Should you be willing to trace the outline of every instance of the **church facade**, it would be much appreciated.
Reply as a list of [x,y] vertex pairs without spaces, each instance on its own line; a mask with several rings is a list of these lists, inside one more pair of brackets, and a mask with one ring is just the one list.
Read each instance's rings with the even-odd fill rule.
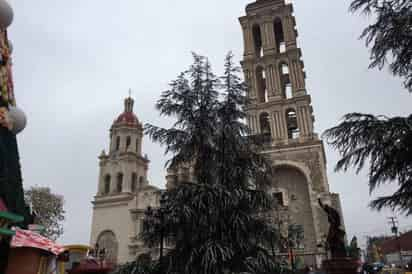
[[[318,202],[319,198],[341,212],[340,195],[330,192],[327,178],[326,161],[323,143],[314,130],[314,117],[311,98],[306,88],[304,66],[302,59],[302,52],[297,45],[297,32],[292,4],[286,4],[284,0],[258,0],[246,6],[246,14],[239,19],[243,31],[244,45],[244,56],[242,63],[246,83],[249,87],[247,96],[250,102],[246,108],[248,124],[252,134],[261,136],[263,141],[262,153],[272,160],[274,173],[272,187],[268,190],[277,200],[277,211],[273,214],[275,218],[282,211],[281,232],[287,236],[288,224],[302,227],[304,237],[303,244],[294,252],[308,263],[319,265],[325,254],[325,240],[328,230],[327,219]],[[141,230],[144,211],[148,206],[158,207],[161,190],[149,184],[147,177],[149,161],[142,153],[143,126],[133,112],[133,99],[126,97],[124,111],[114,122],[110,130],[110,147],[107,153],[103,151],[99,158],[100,168],[97,193],[93,201],[93,217],[91,235],[91,244],[106,248],[109,257],[113,262],[122,263],[133,260],[140,254],[148,251],[138,237]],[[190,166],[177,171],[169,169],[166,179],[166,187],[173,187],[181,176],[190,176]]]

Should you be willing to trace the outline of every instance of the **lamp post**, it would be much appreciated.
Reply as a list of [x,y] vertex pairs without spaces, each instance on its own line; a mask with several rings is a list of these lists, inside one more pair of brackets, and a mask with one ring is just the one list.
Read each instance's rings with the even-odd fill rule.
[[146,218],[148,221],[147,225],[151,225],[154,229],[153,233],[158,233],[159,238],[159,260],[160,264],[161,264],[163,260],[164,246],[165,231],[164,228],[165,217],[170,211],[166,209],[165,205],[167,201],[167,197],[165,193],[162,193],[161,198],[160,196],[159,204],[160,204],[158,209],[154,210],[149,206],[145,212]]

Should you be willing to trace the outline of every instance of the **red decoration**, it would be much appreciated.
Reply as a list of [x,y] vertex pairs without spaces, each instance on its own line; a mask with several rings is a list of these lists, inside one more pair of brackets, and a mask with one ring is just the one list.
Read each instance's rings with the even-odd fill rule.
[[51,240],[36,233],[28,230],[16,229],[16,235],[12,238],[11,247],[14,248],[23,247],[27,247],[39,249],[47,251],[56,255],[60,254],[60,253],[64,252],[64,247],[56,243]]

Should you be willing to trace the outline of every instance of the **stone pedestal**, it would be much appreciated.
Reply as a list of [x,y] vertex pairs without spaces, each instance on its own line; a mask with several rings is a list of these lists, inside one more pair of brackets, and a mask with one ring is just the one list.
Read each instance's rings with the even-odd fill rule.
[[350,257],[346,257],[342,258],[336,258],[328,260],[323,261],[323,268],[327,274],[354,274],[358,273],[358,270],[360,266],[359,261],[358,259],[348,258]]

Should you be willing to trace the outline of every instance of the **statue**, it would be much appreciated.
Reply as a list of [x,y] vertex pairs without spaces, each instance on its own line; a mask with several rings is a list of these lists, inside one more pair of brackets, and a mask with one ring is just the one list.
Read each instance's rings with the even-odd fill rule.
[[337,210],[327,205],[322,203],[321,199],[318,199],[319,204],[326,213],[328,218],[328,221],[330,225],[327,238],[327,244],[331,253],[332,259],[337,258],[347,257],[346,249],[345,244],[345,231],[341,229],[341,219],[339,214]]
[[348,252],[350,257],[357,259],[360,259],[360,248],[358,246],[357,238],[358,237],[354,236],[351,241],[349,246],[349,250]]

